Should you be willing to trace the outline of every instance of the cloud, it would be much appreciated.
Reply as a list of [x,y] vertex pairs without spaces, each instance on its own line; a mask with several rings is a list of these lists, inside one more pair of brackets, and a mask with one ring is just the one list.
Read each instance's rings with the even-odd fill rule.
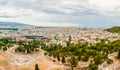
[[[50,0],[52,1],[45,0],[41,0],[43,1],[36,0],[37,3],[34,4],[34,3],[28,8],[31,8],[35,10],[42,11],[49,13],[53,12],[51,13],[66,14],[70,14],[68,15],[73,14],[73,15],[77,13],[79,13],[76,15],[81,14],[92,13],[99,14],[107,16],[115,16],[120,15],[120,1],[118,0],[58,0],[60,1],[56,0]],[[39,6],[41,7],[38,7]]]
[[10,7],[3,7],[5,8],[0,8],[1,9],[3,10],[0,12],[1,17],[0,15],[0,20],[5,21],[14,22],[12,21],[16,22],[20,22],[23,23],[23,22],[27,24],[35,25],[42,26],[81,26],[78,24],[70,22],[66,22],[65,20],[69,20],[66,15],[66,17],[63,15],[59,15],[57,14],[53,15],[48,13],[40,12],[42,11],[37,11],[30,9],[18,8],[14,7],[8,8]]
[[[110,18],[108,21],[112,21],[111,20],[111,17],[114,22],[116,22],[114,19],[118,18],[119,20],[120,12],[120,1],[118,0],[0,0],[0,21],[11,21],[22,22],[35,25],[58,25],[62,26],[62,25],[66,26],[68,25],[75,26],[81,26],[83,24],[85,25],[87,20],[88,21],[90,20],[94,23],[93,21],[98,22],[99,19],[98,17],[104,16],[102,17],[105,18]],[[102,22],[105,19],[101,19]],[[98,19],[96,19],[97,17]],[[117,20],[117,24],[118,22]]]
[[43,11],[49,13],[53,13],[57,14],[55,13],[62,14],[71,14],[80,13],[78,14],[85,13],[86,15],[86,12],[91,13],[101,14],[106,15],[116,15],[120,14],[120,1],[118,0],[49,0],[51,1],[47,0],[0,0],[1,7],[3,5],[5,5],[11,7],[17,7],[21,8],[30,9],[38,11]]
[[95,11],[96,11],[101,14],[109,16],[119,16],[120,14],[120,1],[118,0],[91,0],[89,3]]
[[[30,18],[26,17],[19,17],[15,18],[14,19],[12,18],[7,18],[7,21],[11,22],[15,21],[13,22],[18,22],[23,23],[23,22],[27,24],[35,25],[40,26],[63,26],[61,27],[66,26],[71,27],[71,26],[73,27],[76,26],[74,27],[78,26],[76,27],[82,26],[82,25],[74,23],[70,23],[66,22],[67,23],[63,22],[50,22],[38,21],[38,19],[36,18],[32,19],[34,18],[28,17]],[[5,21],[6,21],[6,18],[0,18],[0,20]],[[34,17],[34,16],[33,15],[33,17]],[[40,16],[40,18],[41,18],[41,17]]]
[[8,17],[12,16],[10,17],[20,16],[24,14],[26,14],[20,10],[22,9],[18,9],[14,7],[10,7],[12,8],[8,7],[4,6],[5,7],[1,6],[0,9],[0,16],[5,16],[3,17],[7,16],[5,17],[10,16]]

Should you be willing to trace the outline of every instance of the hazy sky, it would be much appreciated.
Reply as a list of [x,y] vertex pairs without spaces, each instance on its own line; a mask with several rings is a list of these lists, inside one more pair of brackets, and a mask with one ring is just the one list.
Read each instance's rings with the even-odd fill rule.
[[120,0],[0,0],[0,21],[3,21],[16,22],[29,24],[43,26],[76,26],[93,27],[108,27],[118,25],[120,25]]

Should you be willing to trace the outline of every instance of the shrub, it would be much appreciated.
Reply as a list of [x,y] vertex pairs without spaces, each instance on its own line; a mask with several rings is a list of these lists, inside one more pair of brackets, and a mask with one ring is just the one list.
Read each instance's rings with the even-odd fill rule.
[[113,60],[111,59],[107,59],[107,63],[109,64],[113,63]]

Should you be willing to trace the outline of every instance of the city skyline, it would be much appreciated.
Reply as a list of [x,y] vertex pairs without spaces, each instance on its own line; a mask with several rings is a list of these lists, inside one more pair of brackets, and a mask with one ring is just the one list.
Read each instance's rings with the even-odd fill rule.
[[28,24],[40,26],[75,26],[92,27],[107,27],[118,26],[120,25],[119,21],[120,22],[119,18],[120,14],[120,1],[116,0],[49,0],[20,0],[0,0],[0,21],[9,22],[15,22]]

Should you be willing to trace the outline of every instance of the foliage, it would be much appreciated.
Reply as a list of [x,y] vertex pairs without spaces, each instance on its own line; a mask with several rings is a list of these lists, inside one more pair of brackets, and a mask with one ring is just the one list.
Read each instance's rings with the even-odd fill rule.
[[0,38],[0,49],[3,49],[1,50],[6,51],[8,48],[13,46],[12,39],[12,38],[7,37],[5,38]]
[[62,59],[62,63],[65,63],[65,57],[63,55]]
[[22,52],[27,53],[31,53],[38,50],[38,49],[40,45],[40,41],[38,40],[35,40],[31,41],[27,41],[29,42],[23,41],[19,41],[18,43],[20,46],[14,50],[17,52]]
[[88,67],[89,69],[90,70],[98,70],[98,66],[96,64],[92,63],[90,63]]
[[76,67],[78,62],[77,58],[74,57],[76,56],[72,56],[70,59],[71,66],[72,70],[73,70],[73,67]]
[[37,63],[36,65],[35,63],[35,70],[40,70]]
[[113,62],[112,60],[107,58],[108,54],[115,52],[119,52],[118,53],[117,59],[118,57],[120,60],[120,40],[118,40],[111,42],[109,40],[107,44],[106,42],[107,40],[106,39],[102,39],[101,42],[94,44],[88,45],[88,43],[81,43],[80,40],[77,44],[73,44],[69,42],[71,41],[67,41],[67,46],[62,47],[64,46],[57,44],[51,44],[50,46],[46,46],[43,42],[43,41],[38,40],[28,41],[20,41],[18,42],[14,41],[10,38],[4,38],[0,39],[0,49],[3,49],[1,50],[6,51],[8,48],[13,46],[13,44],[16,44],[20,46],[15,49],[15,53],[16,52],[31,53],[33,53],[31,52],[38,51],[41,45],[42,47],[40,48],[46,51],[44,54],[49,56],[52,57],[56,58],[57,60],[63,62],[61,63],[66,63],[67,61],[68,60],[69,60],[69,64],[70,62],[72,69],[75,66],[77,66],[78,61],[88,61],[92,56],[93,61],[89,66],[89,67],[91,70],[95,70],[97,67],[97,66],[101,64],[102,62],[107,61],[108,65],[109,64]]
[[[103,39],[101,40],[101,42],[92,45],[89,45],[87,43],[81,43],[79,40],[78,44],[71,44],[70,42],[67,46],[64,47],[62,45],[53,44],[48,47],[48,46],[44,46],[44,47],[42,47],[42,49],[48,52],[49,56],[53,56],[54,57],[54,56],[57,56],[57,57],[54,58],[57,58],[58,59],[58,57],[62,58],[62,60],[61,60],[62,62],[65,63],[63,62],[63,59],[65,57],[65,59],[64,60],[66,60],[67,61],[68,59],[71,60],[71,58],[73,58],[73,55],[77,61],[77,62],[81,60],[83,61],[88,61],[90,57],[91,58],[92,57],[93,58],[93,63],[91,64],[93,68],[95,68],[96,69],[99,64],[101,64],[102,62],[104,62],[104,61],[108,61],[108,63],[110,62],[111,63],[112,61],[108,59],[107,59],[108,54],[113,53],[114,52],[120,51],[118,48],[120,48],[120,40],[115,41],[111,42],[105,39],[105,40]],[[105,42],[108,41],[108,43]],[[69,58],[66,60],[66,58]],[[72,64],[69,60],[70,63]],[[119,56],[120,54],[118,55]],[[58,55],[60,55],[58,56]],[[63,57],[63,56],[65,56]],[[67,42],[68,43],[68,42]]]
[[106,30],[113,33],[120,33],[120,26],[114,26],[114,27],[107,29]]
[[113,60],[108,58],[107,61],[108,65],[109,64],[113,63]]

